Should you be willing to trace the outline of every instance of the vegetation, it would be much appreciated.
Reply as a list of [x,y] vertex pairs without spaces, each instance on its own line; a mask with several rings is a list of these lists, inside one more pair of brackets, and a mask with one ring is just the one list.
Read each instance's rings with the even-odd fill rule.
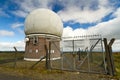
[[113,55],[114,57],[114,61],[116,69],[116,74],[120,79],[120,53],[116,52],[118,53],[114,53]]
[[18,78],[22,77],[26,77],[31,80],[31,79],[34,80],[94,80],[92,79],[97,80],[99,80],[99,78],[107,78],[105,77],[109,78],[107,77],[112,78],[116,78],[116,79],[117,80],[118,77],[119,79],[120,77],[120,53],[114,53],[114,58],[116,70],[117,74],[116,75],[118,76],[112,77],[104,75],[95,74],[83,73],[76,72],[72,72],[57,70],[47,70],[45,66],[45,62],[43,61],[38,64],[32,69],[31,70],[31,66],[35,64],[36,62],[25,61],[23,60],[24,54],[25,53],[21,53],[23,52],[17,54],[17,60],[16,65],[14,68],[15,61],[14,63],[15,59],[15,53],[13,52],[9,53],[5,53],[4,52],[0,53],[0,72],[4,74],[15,76],[19,77]]

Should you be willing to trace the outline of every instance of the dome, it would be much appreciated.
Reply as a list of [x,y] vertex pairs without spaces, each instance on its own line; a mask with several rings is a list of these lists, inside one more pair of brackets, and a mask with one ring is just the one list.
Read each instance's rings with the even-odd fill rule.
[[59,16],[54,12],[50,10],[46,9],[37,9],[33,11],[26,17],[25,22],[25,33],[26,35],[35,34],[48,34],[57,36],[61,37],[62,35],[63,29],[63,25],[61,20]]

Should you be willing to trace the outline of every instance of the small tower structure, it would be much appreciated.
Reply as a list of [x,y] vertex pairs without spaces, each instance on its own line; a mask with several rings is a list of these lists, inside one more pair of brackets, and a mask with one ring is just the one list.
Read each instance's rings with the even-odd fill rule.
[[[35,61],[41,60],[40,59],[40,58],[46,55],[45,44],[49,50],[49,40],[55,39],[53,40],[59,40],[57,43],[57,47],[60,48],[60,42],[59,42],[60,40],[62,35],[63,29],[63,25],[61,20],[59,16],[54,12],[48,9],[37,9],[31,12],[30,13],[26,18],[25,21],[25,29],[24,29],[26,37],[25,40],[26,41],[25,52],[24,60]],[[54,57],[59,57],[60,55],[59,56],[57,48],[55,48],[51,51],[50,51]]]

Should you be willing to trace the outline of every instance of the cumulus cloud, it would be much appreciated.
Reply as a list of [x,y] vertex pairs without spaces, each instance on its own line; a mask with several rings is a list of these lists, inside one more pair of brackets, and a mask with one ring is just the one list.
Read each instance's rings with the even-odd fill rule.
[[113,45],[113,50],[116,51],[120,51],[120,44],[119,46],[120,42],[120,31],[119,33],[120,27],[120,9],[119,7],[113,15],[115,18],[106,22],[102,22],[94,26],[92,26],[86,29],[78,28],[74,30],[73,31],[72,27],[69,26],[63,29],[63,37],[72,37],[76,36],[89,35],[97,34],[101,34],[103,38],[107,38],[109,41],[111,38],[115,38],[116,39],[114,44]]
[[18,23],[13,23],[11,26],[12,28],[17,30],[18,32],[23,33],[25,33],[23,32],[25,31],[20,28],[24,26],[24,25],[25,24],[21,23],[16,22]]
[[61,36],[66,37],[71,37],[78,36],[87,35],[87,30],[86,29],[78,28],[74,30],[73,29],[72,27],[68,26],[67,27],[63,29],[63,35]]
[[29,13],[28,12],[20,10],[16,10],[18,11],[12,11],[11,13],[17,16],[22,17],[27,17],[25,16]]
[[113,14],[116,18],[113,19],[106,22],[102,22],[98,24],[95,26],[93,26],[88,29],[90,33],[91,32],[92,32],[103,35],[103,37],[112,38],[112,37],[115,38],[120,39],[120,34],[119,30],[120,26],[119,27],[120,23],[119,24],[120,20],[120,8],[118,8],[116,12]]
[[[120,8],[118,9],[114,12],[114,6],[111,6],[112,3],[108,2],[111,0],[87,0],[89,1],[81,0],[58,0],[58,1],[63,8],[64,9],[59,10],[57,14],[59,14],[62,19],[64,22],[73,21],[73,23],[96,23],[97,25],[89,27],[90,28],[85,29],[81,28],[73,29],[72,26],[68,26],[64,28],[63,33],[63,37],[69,37],[85,35],[96,34],[100,34],[104,37],[110,38],[114,38],[112,37],[119,39],[120,37],[119,27],[120,23]],[[21,0],[15,0],[14,2],[16,3],[19,9],[10,12],[13,14],[20,17],[26,17],[27,14],[31,11],[37,8],[45,8],[52,9],[52,6],[53,8],[55,2],[58,2],[55,0]],[[14,32],[10,31],[0,30],[0,36],[13,36],[14,34]],[[11,25],[13,29],[15,29],[19,31],[19,32],[23,31],[20,27],[24,25],[21,23],[16,23]],[[101,22],[102,19],[106,16],[110,14],[111,13],[113,13],[113,15],[112,16],[116,17],[115,18],[105,22]],[[5,45],[12,45],[9,47],[12,47],[17,44],[18,44],[17,41],[15,45],[15,43],[9,43],[1,42],[0,44],[4,46],[5,48]],[[0,14],[5,15],[7,15],[1,8],[0,10]],[[20,46],[22,46],[21,44]]]
[[14,25],[13,23],[11,27],[14,28],[18,28],[24,25],[23,23],[14,23]]
[[39,8],[46,8],[51,9],[52,7],[52,5],[50,4],[52,4],[54,0],[22,0],[22,3],[21,0],[16,0],[15,2],[19,7],[21,9],[14,11],[10,12],[17,16],[22,17],[26,17],[27,14],[33,10]]
[[[80,0],[77,2],[72,0],[70,0],[74,2],[73,3],[68,1],[68,3],[66,5],[65,9],[62,10],[58,12],[58,13],[64,22],[71,21],[82,23],[93,23],[100,22],[104,17],[112,12],[113,12],[113,8],[112,6],[108,6],[110,5],[108,0],[96,0],[98,1],[94,0],[84,1],[85,0]],[[76,3],[78,4],[80,5],[76,5]]]
[[25,45],[24,41],[19,41],[15,42],[0,42],[0,51],[14,51],[14,48],[12,47],[16,47],[18,51],[24,51],[25,50],[24,47],[25,49]]
[[63,29],[63,37],[73,37],[74,36],[74,32],[72,28],[68,26],[67,27]]
[[115,41],[112,46],[112,50],[115,51],[120,51],[120,40],[115,40]]
[[114,12],[113,16],[117,18],[120,18],[120,8],[119,8]]
[[119,30],[120,26],[119,27],[120,23],[120,8],[118,8],[116,12],[113,14],[116,18],[113,19],[106,22],[102,22],[94,26],[92,26],[87,29],[78,28],[74,30],[70,27],[68,27],[64,28],[63,32],[63,36],[71,36],[69,35],[74,36],[89,35],[89,34],[93,35],[91,34],[100,34],[104,37],[109,38],[115,38],[120,39],[120,34]]
[[113,10],[112,11],[113,7],[109,5],[112,3],[109,3],[109,0],[90,0],[86,1],[82,0],[57,0],[59,1],[54,0],[22,0],[22,3],[21,0],[16,0],[18,1],[14,1],[19,7],[19,9],[11,12],[12,13],[17,16],[21,17],[25,17],[28,13],[37,8],[45,8],[52,9],[55,3],[56,5],[59,2],[60,4],[58,5],[60,5],[64,8],[61,10],[59,10],[58,14],[60,15],[63,21],[67,21],[74,20],[74,22],[87,23],[87,22],[91,23],[94,22],[98,22],[105,16],[112,12]]
[[4,30],[0,30],[0,36],[14,36],[14,32],[12,31]]

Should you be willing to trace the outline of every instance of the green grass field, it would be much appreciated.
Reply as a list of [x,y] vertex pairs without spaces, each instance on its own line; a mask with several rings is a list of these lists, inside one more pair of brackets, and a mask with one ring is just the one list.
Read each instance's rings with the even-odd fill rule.
[[116,78],[116,79],[117,80],[118,77],[119,79],[120,77],[120,53],[115,53],[113,54],[114,56],[115,65],[116,69],[116,74],[117,72],[116,76],[112,77],[106,76],[107,75],[97,74],[82,73],[74,72],[65,71],[57,70],[47,70],[45,66],[45,62],[43,61],[38,64],[32,69],[31,70],[31,66],[35,64],[37,62],[25,61],[23,60],[24,54],[25,53],[19,53],[17,54],[17,58],[16,67],[14,67],[15,63],[14,61],[15,59],[15,54],[13,53],[0,53],[0,72],[6,74],[15,76],[20,77],[28,77],[33,80],[94,80],[92,79],[97,80],[100,78],[108,77],[111,78]]

